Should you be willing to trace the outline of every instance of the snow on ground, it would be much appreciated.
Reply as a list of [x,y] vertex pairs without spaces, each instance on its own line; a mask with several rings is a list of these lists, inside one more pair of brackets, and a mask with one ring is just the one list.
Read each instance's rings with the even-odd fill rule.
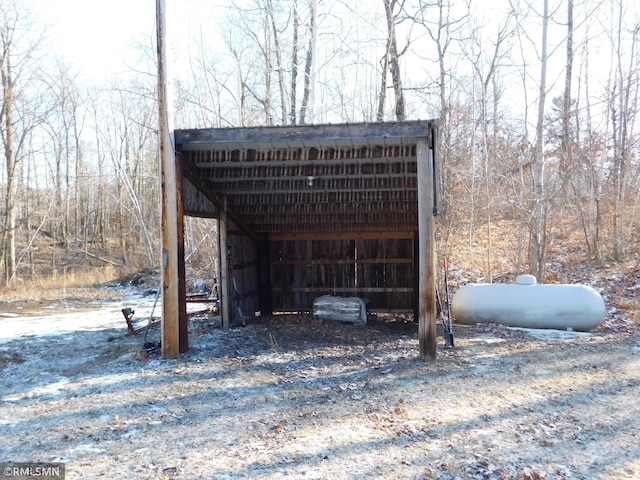
[[[38,314],[25,316],[20,314],[20,309],[10,312],[0,313],[0,345],[7,342],[21,337],[36,336],[42,339],[49,335],[64,335],[76,332],[86,332],[112,329],[117,330],[127,326],[122,313],[123,308],[132,308],[135,312],[132,320],[136,328],[146,326],[150,315],[157,319],[161,314],[161,300],[156,298],[155,294],[147,295],[131,289],[123,289],[117,294],[122,298],[105,304],[95,303],[87,303],[72,305],[57,305],[42,307]],[[204,308],[205,304],[191,302],[188,306],[188,312]]]
[[[151,479],[374,479],[555,479],[616,480],[640,478],[640,343],[635,328],[611,318],[603,328],[591,333],[517,330],[494,325],[454,326],[456,348],[446,350],[440,331],[437,362],[427,363],[417,360],[417,326],[409,321],[382,316],[370,317],[367,325],[348,325],[298,314],[250,321],[245,327],[219,330],[211,313],[190,320],[190,350],[175,360],[163,360],[142,350],[142,335],[128,336],[121,308],[134,308],[138,326],[146,324],[156,297],[125,292],[118,298],[102,304],[66,305],[0,320],[0,461],[60,461],[66,464],[67,479],[104,478]],[[149,337],[156,342],[160,333],[154,328]]]

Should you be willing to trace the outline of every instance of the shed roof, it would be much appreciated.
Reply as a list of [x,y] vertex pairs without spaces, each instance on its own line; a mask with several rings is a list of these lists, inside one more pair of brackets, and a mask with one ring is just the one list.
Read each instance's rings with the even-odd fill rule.
[[182,154],[182,168],[184,179],[184,213],[195,216],[215,216],[225,195],[229,214],[234,221],[257,234],[356,232],[414,232],[418,225],[418,208],[416,148],[419,138],[426,139],[431,147],[437,121],[420,121],[210,129],[175,130],[176,151]]

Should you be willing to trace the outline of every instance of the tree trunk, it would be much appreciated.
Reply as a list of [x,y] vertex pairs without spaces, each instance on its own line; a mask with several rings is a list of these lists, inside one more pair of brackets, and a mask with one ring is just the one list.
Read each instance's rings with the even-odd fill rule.
[[385,107],[386,101],[387,79],[389,63],[389,39],[387,39],[387,45],[384,56],[381,61],[382,66],[381,77],[381,81],[378,99],[378,105],[376,119],[378,122],[382,122],[384,118]]
[[[563,174],[567,177],[572,169],[573,159],[573,140],[571,124],[572,114],[571,88],[572,80],[573,54],[573,0],[567,0],[567,28],[566,51],[565,82],[562,117],[562,133]],[[566,184],[566,177],[562,182]]]
[[[629,136],[629,130],[637,113],[634,106],[637,102],[637,88],[636,70],[637,58],[631,58],[628,70],[625,72],[623,65],[623,56],[629,42],[622,39],[622,34],[624,27],[624,2],[620,1],[618,5],[619,9],[618,24],[614,56],[616,64],[613,89],[611,96],[611,112],[613,148],[614,152],[612,177],[614,186],[614,200],[612,244],[612,255],[615,261],[622,261],[625,256],[625,217],[626,175],[627,165],[632,154],[632,141]],[[631,50],[636,51],[640,27],[636,27],[631,44]],[[633,90],[636,94],[632,97]]]
[[0,120],[6,167],[6,190],[4,224],[4,230],[2,240],[2,253],[3,278],[6,286],[10,285],[14,274],[16,253],[15,246],[16,213],[17,181],[17,161],[14,146],[15,135],[13,114],[14,102],[14,81],[10,56],[10,45],[4,42],[2,56],[0,63],[0,73],[2,81],[3,101]]
[[395,96],[395,112],[396,120],[403,121],[406,119],[406,112],[402,81],[399,60],[399,56],[395,28],[396,15],[394,11],[397,4],[397,0],[384,0],[385,11],[386,15],[388,36],[387,45],[387,50],[388,64],[392,79]]
[[291,77],[289,123],[295,125],[296,123],[297,99],[297,86],[298,64],[299,32],[300,19],[297,0],[293,0],[293,34],[291,60]]
[[310,35],[306,61],[305,66],[305,74],[304,89],[300,114],[299,119],[299,124],[304,124],[308,121],[313,122],[313,116],[312,112],[313,106],[313,94],[315,82],[315,70],[314,66],[317,47],[317,0],[309,0],[310,15],[309,30]]
[[276,59],[276,72],[278,80],[279,92],[280,96],[281,120],[282,124],[286,125],[288,116],[287,117],[286,98],[284,83],[284,66],[282,60],[282,48],[280,42],[279,34],[276,25],[273,3],[273,0],[267,0],[267,7],[268,11],[267,14],[269,18],[271,26],[274,44]]
[[263,105],[265,116],[265,124],[270,126],[274,124],[272,112],[272,106],[273,102],[272,95],[272,87],[273,65],[270,34],[270,27],[266,24],[267,20],[265,18],[263,26],[263,37],[265,68],[264,72],[265,76],[265,95]]
[[543,1],[541,65],[536,133],[536,145],[535,160],[533,164],[534,200],[533,216],[531,226],[530,272],[535,275],[539,283],[543,283],[544,271],[546,237],[544,216],[546,215],[545,202],[544,169],[544,152],[543,148],[544,132],[544,115],[546,95],[547,45],[547,35],[549,18],[548,9],[548,0]]

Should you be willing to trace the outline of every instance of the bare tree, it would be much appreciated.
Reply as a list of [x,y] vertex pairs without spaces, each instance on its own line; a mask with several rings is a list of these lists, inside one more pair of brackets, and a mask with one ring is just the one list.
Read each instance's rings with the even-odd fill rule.
[[382,72],[377,117],[377,121],[382,121],[384,116],[387,82],[387,73],[391,73],[393,87],[395,95],[395,114],[396,120],[401,121],[406,120],[406,110],[399,59],[402,54],[398,49],[398,44],[396,36],[396,24],[404,5],[404,0],[400,3],[396,0],[383,0],[385,11],[387,30],[387,39],[385,53],[382,62]]
[[275,64],[270,67],[275,70],[278,82],[278,86],[280,98],[281,123],[286,125],[288,120],[287,109],[287,98],[285,86],[285,76],[283,58],[283,51],[280,39],[281,30],[277,27],[276,17],[274,9],[273,0],[266,0],[266,13],[270,24],[272,37],[274,42]]
[[296,124],[297,94],[298,60],[299,40],[300,15],[298,7],[298,0],[292,0],[293,31],[292,35],[291,58],[290,102],[289,119],[289,123]]
[[562,147],[564,160],[563,164],[563,170],[565,174],[571,169],[573,162],[572,125],[572,79],[574,55],[573,50],[573,0],[567,0],[567,26],[566,49],[565,76],[565,84],[562,109],[562,131],[563,135]]
[[[229,10],[228,25],[223,34],[236,70],[225,77],[221,89],[226,91],[240,107],[241,124],[295,124],[298,118],[307,121],[310,114],[315,84],[315,68],[317,16],[317,3],[313,0],[308,1],[309,12],[302,12],[298,0],[287,2],[278,2],[271,0],[253,0],[244,4],[236,3],[233,10]],[[302,88],[302,101],[299,106],[298,97],[301,89],[298,81],[300,70],[299,60],[304,50],[300,47],[308,37],[308,47],[306,58],[304,84]],[[213,71],[225,71],[219,64],[208,63],[206,68],[211,76]],[[230,88],[229,76],[236,79],[237,87]]]
[[309,120],[313,123],[313,103],[315,84],[315,65],[317,46],[317,32],[318,0],[309,0],[309,7],[310,11],[308,28],[309,32],[309,39],[304,72],[304,87],[301,107],[299,117],[299,124],[305,124]]
[[[527,147],[526,156],[518,165],[524,183],[524,176],[525,170],[531,174],[532,189],[530,201],[523,192],[522,205],[526,202],[532,204],[532,208],[525,208],[528,216],[524,216],[525,210],[523,208],[523,219],[529,228],[529,271],[536,276],[539,282],[543,280],[544,271],[546,240],[546,220],[547,208],[545,190],[545,154],[544,150],[545,134],[545,110],[547,90],[548,45],[548,28],[550,16],[548,0],[544,0],[540,17],[541,36],[538,58],[540,67],[535,128],[535,145],[532,152]],[[523,21],[528,12],[521,12],[521,6],[511,1],[511,9],[517,20],[518,32],[520,40],[520,53],[523,58],[522,68],[523,88],[526,99],[527,86],[526,82],[528,63],[525,52],[526,48],[522,38],[530,39]],[[531,41],[532,47],[537,42]]]
[[[486,206],[485,220],[487,240],[485,269],[487,281],[492,282],[492,200],[495,196],[492,179],[496,174],[490,169],[490,164],[495,162],[497,155],[497,112],[500,94],[496,78],[498,69],[509,52],[505,45],[512,32],[511,19],[509,15],[498,27],[495,39],[491,41],[491,45],[484,45],[478,28],[472,34],[471,51],[467,53],[470,58],[475,77],[479,86],[479,91],[475,93],[479,107],[477,123],[479,127],[478,150],[481,158]],[[473,209],[475,166],[472,163],[472,185],[471,192]],[[473,235],[473,221],[470,221],[470,240]]]
[[453,134],[450,122],[450,111],[455,103],[452,99],[454,87],[452,77],[453,68],[449,63],[449,52],[456,45],[465,41],[465,29],[469,16],[469,4],[467,0],[460,2],[453,0],[439,0],[431,1],[419,0],[415,13],[409,12],[409,6],[405,7],[407,18],[424,29],[431,44],[426,46],[423,50],[434,53],[424,60],[437,64],[437,74],[434,82],[437,90],[437,109],[440,126],[438,136],[443,191],[442,200],[446,218],[454,204],[450,199],[453,186],[449,180],[449,176],[452,172],[453,165],[449,165],[454,156],[451,139]]
[[544,151],[543,147],[544,141],[544,117],[547,86],[546,82],[548,59],[548,33],[549,13],[548,0],[543,0],[542,27],[539,91],[535,143],[535,160],[533,164],[534,202],[531,229],[530,262],[530,271],[537,277],[538,283],[543,281],[545,257],[546,237],[545,233],[546,223],[546,218],[544,182]]
[[[613,150],[613,164],[611,170],[611,178],[613,185],[613,209],[612,256],[617,262],[625,257],[625,211],[627,171],[632,154],[632,130],[638,111],[638,97],[640,78],[638,74],[639,55],[638,50],[638,43],[640,39],[640,22],[630,28],[631,39],[623,39],[626,21],[624,17],[626,3],[620,0],[616,3],[617,13],[615,34],[612,39],[612,57],[614,61],[613,77],[609,95],[609,110]],[[625,53],[625,45],[630,45],[630,51]]]
[[[599,153],[601,142],[597,140],[597,136],[594,131],[590,90],[589,61],[589,35],[586,35],[583,64],[585,72],[584,77],[584,104],[585,117],[583,122],[577,117],[578,124],[575,130],[579,133],[584,130],[585,139],[579,153],[578,158],[584,190],[587,194],[587,202],[586,213],[581,211],[581,218],[587,251],[588,259],[600,259],[601,193],[601,170],[598,166],[598,159],[602,157]],[[583,123],[584,127],[579,126]]]
[[30,132],[41,120],[42,106],[38,94],[33,97],[33,105],[27,106],[28,99],[25,90],[33,72],[29,68],[41,39],[41,34],[37,34],[31,15],[12,0],[0,4],[0,77],[2,92],[2,103],[0,109],[0,128],[4,153],[6,180],[6,189],[4,219],[1,244],[3,254],[0,260],[5,284],[9,285],[15,273],[16,263],[16,203],[19,185],[19,167],[26,154],[25,142]]

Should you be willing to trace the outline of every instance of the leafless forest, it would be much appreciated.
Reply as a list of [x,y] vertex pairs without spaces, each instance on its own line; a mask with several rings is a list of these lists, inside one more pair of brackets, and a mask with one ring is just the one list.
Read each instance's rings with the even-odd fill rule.
[[[121,307],[134,307],[141,322],[153,316],[147,285],[106,281],[114,278],[147,279],[156,286],[160,256],[160,194],[154,1],[149,0],[149,14],[132,44],[124,74],[93,81],[55,49],[37,0],[0,0],[0,165],[0,456],[0,461],[66,462],[67,478],[194,479],[321,479],[626,480],[640,477],[639,447],[640,339],[640,227],[640,1],[615,0],[166,0],[174,128],[227,127],[439,119],[439,151],[442,212],[436,219],[438,257],[448,257],[452,290],[467,282],[502,282],[527,271],[543,282],[588,283],[601,292],[607,304],[606,319],[596,332],[525,331],[494,325],[455,326],[456,348],[438,347],[438,362],[416,361],[416,324],[406,315],[372,315],[365,328],[295,314],[252,318],[241,328],[223,329],[210,309],[191,318],[190,350],[174,361],[145,350],[142,335],[127,335]],[[218,268],[216,220],[185,219],[187,280],[215,277]],[[63,288],[75,279],[100,286],[61,299],[40,299],[45,282]],[[148,337],[159,345],[160,329],[153,327]]]
[[[638,212],[640,197],[639,125],[640,61],[640,13],[634,1],[561,0],[493,2],[446,0],[384,0],[349,2],[337,0],[232,0],[209,11],[202,2],[187,2],[177,8],[194,10],[168,19],[191,17],[191,22],[173,26],[181,34],[172,65],[175,128],[388,121],[438,117],[443,213],[438,219],[439,251],[470,270],[476,270],[485,281],[527,270],[544,280],[558,270],[558,262],[631,262],[638,253]],[[47,28],[28,0],[5,0],[0,6],[0,44],[2,163],[0,181],[1,277],[6,288],[42,277],[66,275],[105,266],[131,271],[158,265],[159,231],[157,116],[154,37],[138,39],[138,61],[126,76],[91,84],[47,43]],[[188,269],[216,271],[214,222],[188,218],[186,226]]]

